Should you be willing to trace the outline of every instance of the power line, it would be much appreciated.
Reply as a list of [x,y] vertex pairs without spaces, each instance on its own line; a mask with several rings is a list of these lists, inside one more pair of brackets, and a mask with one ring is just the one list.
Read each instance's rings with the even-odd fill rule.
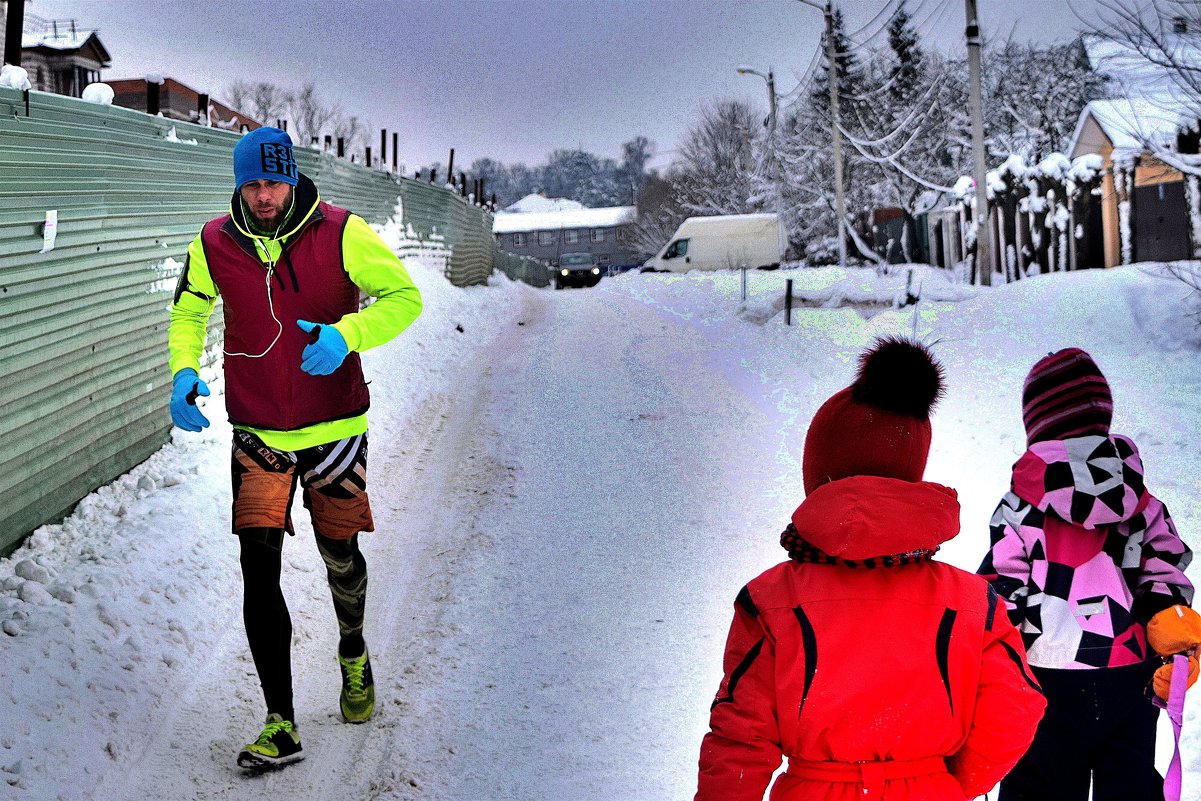
[[[901,0],[888,0],[872,19],[858,30],[845,36],[852,44],[862,47],[874,40],[889,24],[899,8]],[[863,32],[880,22],[874,33],[860,39]],[[884,16],[886,12],[890,12],[886,18]]]
[[[951,0],[940,0],[934,8],[928,12],[923,20],[918,22],[912,20],[914,28],[927,40],[931,40],[935,38],[933,31],[941,27],[946,21],[948,15],[951,11]],[[928,1],[923,1],[922,6],[928,5]]]

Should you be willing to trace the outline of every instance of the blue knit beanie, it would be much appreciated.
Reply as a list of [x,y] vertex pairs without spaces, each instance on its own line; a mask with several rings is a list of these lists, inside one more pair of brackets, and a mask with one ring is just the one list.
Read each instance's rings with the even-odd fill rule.
[[233,150],[233,167],[235,178],[235,190],[239,190],[247,182],[260,179],[279,181],[295,186],[298,182],[298,167],[293,155],[292,141],[287,132],[273,127],[262,127],[249,132],[238,141]]

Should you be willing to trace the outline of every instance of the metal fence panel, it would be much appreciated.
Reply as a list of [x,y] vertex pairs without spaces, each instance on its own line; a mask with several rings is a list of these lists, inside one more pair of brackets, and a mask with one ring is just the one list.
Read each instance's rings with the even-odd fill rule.
[[502,272],[510,278],[538,287],[545,287],[550,285],[550,279],[551,271],[546,264],[538,260],[501,251],[498,251],[496,258],[496,269]]
[[[170,383],[166,350],[167,311],[188,245],[205,221],[226,212],[232,192],[231,150],[239,134],[50,94],[0,89],[0,438],[6,449],[0,465],[0,554],[10,552],[33,528],[66,515],[79,499],[143,461],[168,439],[171,424],[167,406]],[[415,235],[413,249],[432,249],[445,257],[447,279],[458,285],[485,282],[492,268],[491,216],[444,189],[364,168],[313,150],[297,148],[299,167],[316,181],[324,197],[378,224],[393,214],[401,200],[404,223]],[[210,335],[209,362],[217,360],[222,320],[219,304]],[[47,211],[57,212],[57,233],[51,250],[42,248]]]

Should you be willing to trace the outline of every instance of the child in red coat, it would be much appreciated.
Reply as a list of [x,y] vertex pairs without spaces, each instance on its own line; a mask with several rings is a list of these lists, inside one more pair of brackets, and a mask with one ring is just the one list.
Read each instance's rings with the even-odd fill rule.
[[940,544],[959,533],[959,509],[955,490],[922,480],[930,442],[929,412],[942,391],[941,368],[923,347],[900,339],[884,339],[863,356],[855,384],[831,397],[814,416],[804,446],[803,479],[807,496],[781,538],[790,558],[751,581],[738,595],[725,653],[725,669],[701,748],[697,801],[760,801],[785,755],[789,766],[772,787],[771,800],[962,801],[989,791],[1016,762],[1030,743],[1046,702],[1026,663],[1022,643],[996,594],[983,578],[932,559]]

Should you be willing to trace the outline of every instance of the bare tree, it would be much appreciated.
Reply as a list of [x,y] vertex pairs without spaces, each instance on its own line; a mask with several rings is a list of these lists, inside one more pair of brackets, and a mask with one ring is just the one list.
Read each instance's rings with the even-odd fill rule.
[[328,126],[332,124],[340,114],[340,109],[335,105],[326,103],[318,96],[315,84],[311,82],[304,85],[290,96],[288,104],[290,122],[293,127],[292,137],[294,142],[307,145],[313,137],[320,137]]
[[370,134],[371,126],[355,115],[344,114],[335,106],[331,125],[334,138],[343,140],[344,149],[346,154],[358,154],[365,160],[364,148],[371,145]]
[[291,93],[282,87],[268,82],[251,82],[239,79],[230,83],[226,91],[226,97],[232,107],[266,125],[274,125],[276,121],[284,116],[291,100]]

